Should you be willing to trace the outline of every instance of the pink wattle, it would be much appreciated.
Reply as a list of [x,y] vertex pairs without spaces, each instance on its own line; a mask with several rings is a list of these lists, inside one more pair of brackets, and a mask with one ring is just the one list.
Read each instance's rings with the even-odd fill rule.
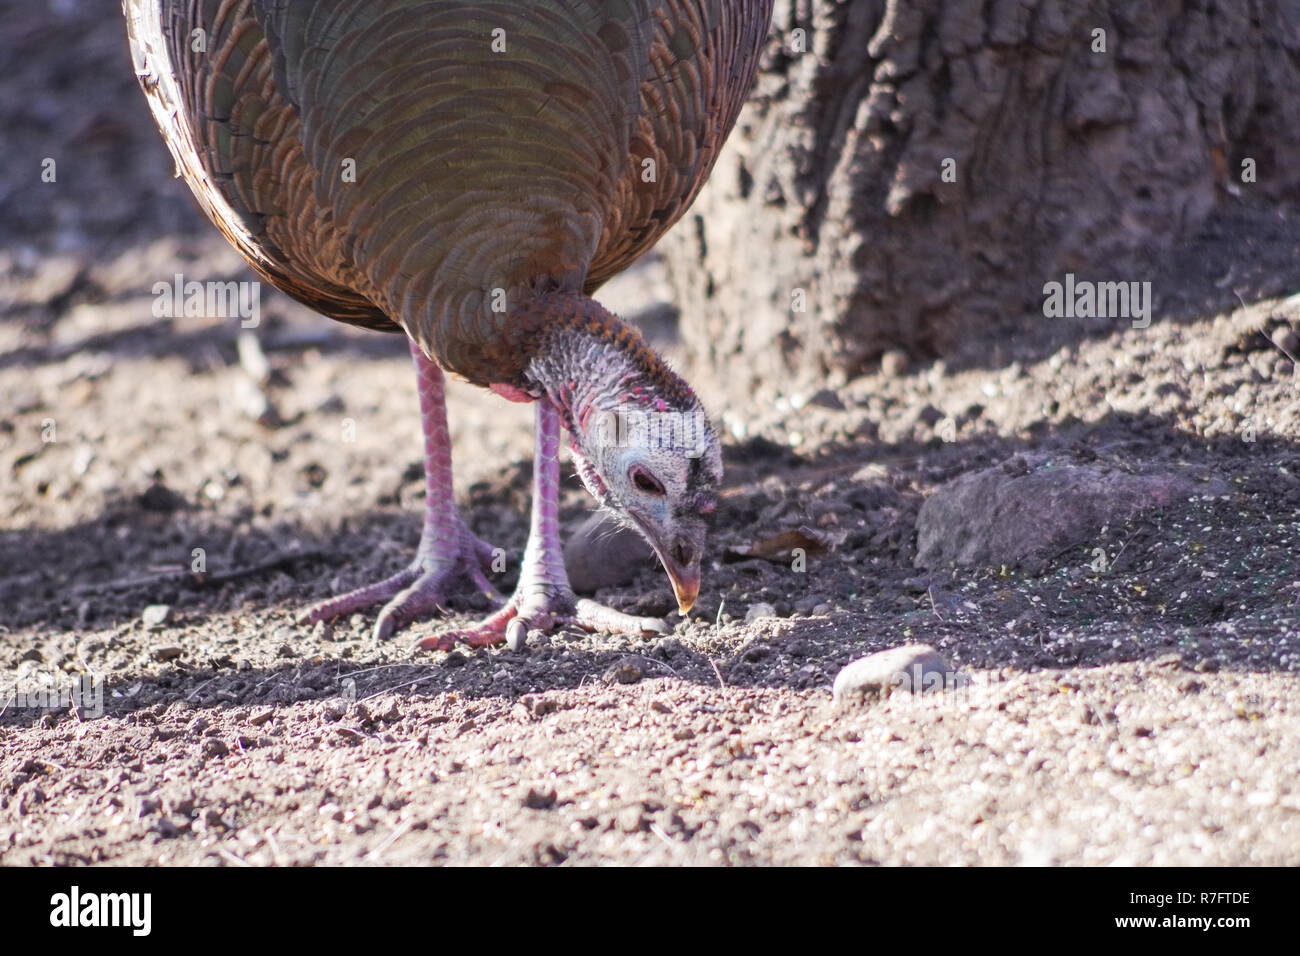
[[523,389],[504,383],[489,383],[490,390],[509,401],[520,403],[528,403],[534,401],[536,398]]

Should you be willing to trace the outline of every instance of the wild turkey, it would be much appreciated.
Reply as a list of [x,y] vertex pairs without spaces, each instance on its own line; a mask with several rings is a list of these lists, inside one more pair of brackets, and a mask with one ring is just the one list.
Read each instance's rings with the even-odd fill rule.
[[378,638],[440,608],[457,591],[469,587],[499,598],[483,571],[492,551],[466,528],[454,505],[442,369],[515,401],[536,402],[535,471],[530,535],[515,595],[476,628],[427,638],[421,646],[495,643],[563,623],[626,632],[658,630],[663,624],[576,599],[567,581],[558,534],[558,442],[561,422],[568,429],[578,474],[597,502],[648,538],[672,581],[683,614],[697,598],[707,523],[722,475],[718,442],[693,392],[636,333],[588,296],[653,245],[687,208],[704,182],[748,92],[771,13],[771,0],[331,0],[123,0],[135,69],[179,170],[205,212],[257,271],[281,290],[336,320],[408,336],[417,371],[425,441],[427,506],[419,551],[410,567],[384,581],[309,608],[303,619],[322,620],[386,601],[375,625]]

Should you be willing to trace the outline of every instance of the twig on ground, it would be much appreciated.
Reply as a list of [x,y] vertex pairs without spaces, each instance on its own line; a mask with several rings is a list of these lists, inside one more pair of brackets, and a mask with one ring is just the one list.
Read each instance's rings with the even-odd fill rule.
[[709,660],[725,697],[729,695],[728,693],[729,689],[714,659],[710,657]]
[[250,867],[253,865],[232,852],[220,847],[215,850],[221,858],[234,865],[242,867]]
[[373,858],[377,858],[390,846],[398,839],[411,829],[412,825],[412,821],[408,820],[403,820],[381,844],[371,851],[366,854],[365,859],[369,860]]
[[151,586],[163,583],[185,583],[197,586],[221,585],[228,582],[277,570],[286,565],[305,560],[318,560],[325,557],[325,552],[316,550],[285,553],[258,564],[216,573],[200,572],[184,569],[118,580],[99,584],[78,586],[72,593],[79,595],[111,592]]

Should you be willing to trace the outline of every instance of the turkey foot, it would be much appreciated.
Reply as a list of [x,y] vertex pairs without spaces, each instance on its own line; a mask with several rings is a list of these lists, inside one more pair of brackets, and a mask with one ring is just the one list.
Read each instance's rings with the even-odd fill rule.
[[666,633],[667,625],[659,619],[629,615],[588,599],[579,599],[566,588],[527,593],[517,592],[506,605],[478,624],[465,629],[454,630],[431,636],[416,643],[415,648],[449,650],[459,642],[471,647],[481,647],[507,643],[512,650],[523,649],[529,631],[535,629],[550,631],[569,624],[588,631],[629,634]]
[[462,523],[457,543],[451,553],[438,553],[442,549],[422,547],[415,560],[408,567],[384,580],[320,602],[300,612],[296,620],[304,624],[326,621],[384,602],[372,633],[376,640],[385,640],[395,631],[412,622],[439,612],[451,597],[477,592],[497,603],[503,598],[483,573],[492,560],[493,548],[473,535]]
[[471,532],[456,512],[453,494],[450,440],[446,417],[443,374],[437,365],[428,359],[414,342],[409,343],[416,368],[425,451],[425,517],[417,556],[410,566],[387,579],[313,605],[299,614],[299,623],[316,623],[384,602],[373,632],[377,640],[386,639],[397,629],[440,610],[453,595],[477,592],[499,602],[502,597],[483,572],[491,566],[495,550]]
[[632,616],[586,599],[577,599],[569,584],[560,542],[558,508],[559,477],[558,458],[560,428],[558,412],[547,400],[536,402],[536,430],[530,531],[517,590],[506,605],[476,626],[437,634],[419,641],[415,646],[424,649],[448,649],[459,641],[475,648],[508,642],[512,649],[522,649],[529,629],[550,630],[568,623],[592,631],[635,634],[667,631],[666,625],[657,619]]

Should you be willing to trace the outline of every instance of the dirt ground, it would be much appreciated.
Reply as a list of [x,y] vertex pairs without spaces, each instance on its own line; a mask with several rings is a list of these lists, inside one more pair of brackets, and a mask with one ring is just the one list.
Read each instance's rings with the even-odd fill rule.
[[[152,284],[179,272],[198,279],[248,278],[237,257],[191,210],[152,132],[113,29],[60,30],[54,14],[13,6],[0,72],[38,94],[8,103],[0,171],[0,864],[1294,864],[1300,862],[1300,404],[1288,330],[1300,321],[1300,211],[1230,204],[1153,276],[1158,316],[1148,329],[1027,316],[1024,335],[938,362],[897,362],[849,383],[772,383],[769,394],[734,395],[694,370],[728,437],[726,487],[699,607],[682,619],[661,570],[647,564],[631,583],[597,593],[607,604],[668,619],[672,633],[645,639],[562,633],[524,649],[408,654],[409,641],[447,625],[435,620],[375,645],[370,614],[311,629],[293,623],[302,605],[400,569],[416,547],[423,491],[414,379],[401,341],[328,323],[264,288],[258,338],[272,368],[260,386],[240,361],[235,320],[154,317]],[[924,498],[954,476],[1032,453],[1126,469],[1195,467],[1230,489],[1143,513],[1037,565],[928,570],[915,567],[917,513]],[[470,526],[513,556],[498,586],[511,587],[527,530],[530,412],[456,385],[450,397],[459,500]],[[834,708],[829,688],[841,666],[868,653],[913,641],[931,645],[972,681],[965,690]],[[743,555],[751,545],[804,526],[828,543],[802,567]],[[664,297],[654,264],[616,282],[603,301],[631,315]],[[102,689],[102,705],[31,707],[16,692],[86,678]],[[568,528],[585,518],[589,499],[570,476],[562,503]],[[58,37],[70,48],[55,64],[22,54]],[[43,156],[60,156],[60,183],[39,183]],[[88,15],[72,1],[57,16]]]

